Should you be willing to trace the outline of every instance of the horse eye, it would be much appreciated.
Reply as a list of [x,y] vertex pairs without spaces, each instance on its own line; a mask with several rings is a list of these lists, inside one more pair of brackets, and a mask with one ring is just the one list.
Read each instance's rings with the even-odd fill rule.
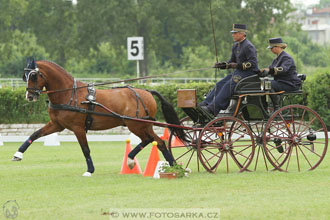
[[28,74],[29,76],[29,72],[24,72],[23,77],[22,78],[24,82],[27,82],[27,78],[29,77]]
[[32,73],[30,76],[30,78],[32,81],[36,81],[37,80],[37,76],[36,73]]

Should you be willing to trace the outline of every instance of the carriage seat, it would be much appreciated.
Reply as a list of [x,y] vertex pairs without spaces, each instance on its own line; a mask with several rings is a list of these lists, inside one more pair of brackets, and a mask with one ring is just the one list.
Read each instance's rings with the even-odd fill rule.
[[225,110],[221,110],[218,116],[231,116],[235,111],[237,104],[237,100],[239,95],[245,94],[249,94],[262,93],[265,91],[261,90],[261,81],[258,75],[256,74],[255,74],[242,79],[237,83],[234,89],[233,96],[230,101],[230,103],[227,109]]
[[299,90],[294,91],[286,92],[283,94],[292,95],[298,95],[303,94],[302,86],[304,82],[306,79],[306,75],[304,74],[298,74],[298,77],[301,81],[301,85],[299,89]]
[[237,83],[234,90],[234,95],[248,94],[255,93],[261,93],[265,91],[261,90],[261,81],[258,75],[256,73],[255,75],[249,76],[245,78],[244,78]]
[[[255,75],[249,76],[245,78],[244,78],[238,82],[234,90],[234,95],[248,94],[255,93],[261,93],[265,92],[261,89],[261,81],[258,75],[256,73]],[[299,90],[289,92],[285,92],[285,94],[301,94],[303,93],[302,88],[302,86],[304,82],[306,79],[306,75],[304,74],[298,74],[298,78],[300,78],[302,83],[301,84],[301,88],[300,86]]]

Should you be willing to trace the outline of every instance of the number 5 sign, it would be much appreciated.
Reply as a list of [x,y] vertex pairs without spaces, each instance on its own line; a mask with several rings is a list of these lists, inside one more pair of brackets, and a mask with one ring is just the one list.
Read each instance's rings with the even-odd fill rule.
[[127,46],[128,56],[128,60],[143,60],[144,58],[144,50],[143,52],[144,46],[143,37],[128,37],[127,40]]

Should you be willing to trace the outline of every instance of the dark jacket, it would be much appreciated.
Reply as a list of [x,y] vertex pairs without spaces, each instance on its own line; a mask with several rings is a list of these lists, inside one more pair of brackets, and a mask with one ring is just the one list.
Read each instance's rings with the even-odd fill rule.
[[247,71],[255,73],[257,73],[259,69],[258,66],[257,56],[257,52],[255,47],[249,40],[245,39],[243,41],[239,42],[235,42],[232,48],[232,52],[231,57],[228,63],[237,63],[238,65],[243,64],[243,66],[249,63],[251,64],[251,67],[247,68],[243,68],[242,71]]
[[282,51],[272,63],[269,67],[269,69],[274,68],[274,80],[288,84],[292,86],[299,87],[300,87],[301,83],[301,81],[298,77],[297,75],[296,66],[293,59],[289,54],[284,51]]

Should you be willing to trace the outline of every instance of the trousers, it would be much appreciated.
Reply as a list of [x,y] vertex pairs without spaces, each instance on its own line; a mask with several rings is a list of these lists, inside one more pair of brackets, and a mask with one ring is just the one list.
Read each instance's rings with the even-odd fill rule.
[[247,71],[235,70],[234,72],[228,75],[224,78],[218,82],[217,82],[215,86],[200,105],[206,105],[210,111],[212,111],[214,115],[218,114],[220,110],[225,110],[229,106],[231,97],[232,97],[236,84],[242,79],[251,75],[255,74],[255,72],[251,71]]
[[[274,80],[271,81],[272,92],[284,91],[288,91],[287,92],[299,90],[299,87],[290,85],[286,83]],[[280,108],[280,95],[270,95],[270,97],[272,101],[274,109],[274,111]]]
[[299,87],[290,85],[283,82],[278,81],[274,80],[271,81],[271,85],[272,89],[276,92],[281,91],[294,91],[299,90]]

